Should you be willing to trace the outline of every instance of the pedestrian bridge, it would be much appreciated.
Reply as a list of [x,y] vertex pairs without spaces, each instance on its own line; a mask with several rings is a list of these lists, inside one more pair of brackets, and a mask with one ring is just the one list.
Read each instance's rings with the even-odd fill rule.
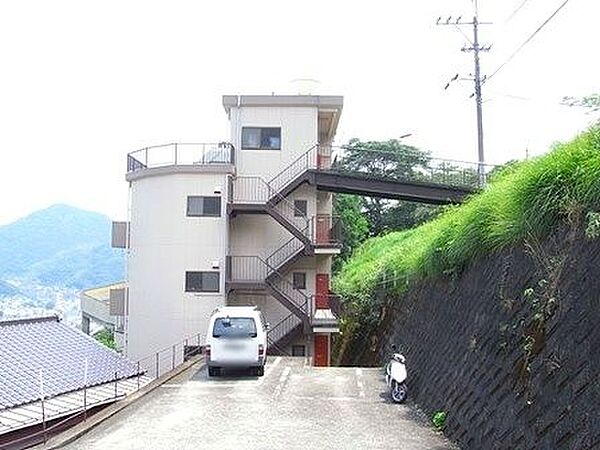
[[484,186],[486,175],[494,166],[448,159],[434,158],[420,152],[393,152],[343,146],[337,147],[316,145],[294,161],[268,182],[271,191],[285,197],[303,183],[314,185],[319,190],[333,192],[434,204],[443,204],[458,203]]

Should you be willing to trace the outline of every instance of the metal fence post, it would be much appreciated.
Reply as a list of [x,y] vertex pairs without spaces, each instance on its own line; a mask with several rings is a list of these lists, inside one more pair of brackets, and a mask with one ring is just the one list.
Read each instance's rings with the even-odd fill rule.
[[87,421],[87,385],[88,365],[88,361],[86,358],[85,362],[84,371],[84,383],[83,400],[84,406],[83,404],[84,421]]
[[83,405],[84,421],[88,420],[87,419],[87,387],[88,386],[84,385],[83,396]]
[[118,396],[118,371],[115,371],[115,400]]
[[45,394],[44,396],[43,379],[43,371],[44,370],[40,369],[40,395],[41,403],[42,419],[43,435],[43,439],[44,445],[47,441],[47,427],[46,423],[45,406],[44,400]]
[[159,352],[156,352],[156,378],[160,377],[159,376]]
[[175,366],[175,359],[176,347],[176,343],[172,348],[172,370],[174,370]]
[[140,361],[138,361],[137,364],[137,389],[139,392],[140,386]]

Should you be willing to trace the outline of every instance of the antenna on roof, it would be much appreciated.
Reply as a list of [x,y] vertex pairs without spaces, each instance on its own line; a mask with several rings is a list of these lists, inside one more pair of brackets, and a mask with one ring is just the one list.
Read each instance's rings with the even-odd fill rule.
[[297,95],[317,95],[321,84],[319,80],[310,78],[298,78],[290,81],[290,85],[291,83],[292,91]]

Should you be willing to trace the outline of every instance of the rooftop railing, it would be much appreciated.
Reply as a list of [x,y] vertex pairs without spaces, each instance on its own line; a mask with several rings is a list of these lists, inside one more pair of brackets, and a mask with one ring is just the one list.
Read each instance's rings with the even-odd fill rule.
[[219,143],[174,143],[148,147],[129,153],[127,157],[127,172],[130,173],[149,168],[166,167],[170,166],[189,165],[234,164],[234,148],[232,144],[225,142]]

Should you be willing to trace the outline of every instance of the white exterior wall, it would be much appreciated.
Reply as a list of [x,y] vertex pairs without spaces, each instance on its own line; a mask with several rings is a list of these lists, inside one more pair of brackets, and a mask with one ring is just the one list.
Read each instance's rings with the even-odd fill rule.
[[270,323],[273,326],[291,313],[272,296],[268,295],[246,294],[237,292],[232,294],[231,294],[228,300],[228,304],[234,306],[251,306],[256,305],[260,309],[264,316],[266,321]]
[[331,215],[333,208],[333,195],[328,192],[318,192],[317,197],[317,214]]
[[[318,112],[316,107],[244,107],[231,107],[230,117],[231,125],[231,141],[235,147],[235,161],[237,174],[243,176],[261,176],[267,181],[274,177],[284,168],[318,142]],[[241,139],[242,127],[281,127],[281,150],[241,150]]]
[[[129,290],[127,336],[127,355],[135,361],[198,333],[206,334],[208,319],[215,308],[225,304],[225,261],[228,239],[228,220],[226,212],[227,186],[225,174],[202,173],[192,174],[173,174],[146,177],[133,181],[131,189],[131,240],[128,261],[128,282]],[[212,261],[219,261],[221,286],[220,293],[185,293],[185,271],[212,271]],[[186,217],[188,195],[213,196],[216,185],[222,188],[222,212],[220,217]]]
[[263,258],[267,257],[283,243],[291,238],[291,234],[276,222],[269,215],[257,215],[250,214],[246,215],[238,215],[230,221],[230,254],[240,256],[259,256]]

